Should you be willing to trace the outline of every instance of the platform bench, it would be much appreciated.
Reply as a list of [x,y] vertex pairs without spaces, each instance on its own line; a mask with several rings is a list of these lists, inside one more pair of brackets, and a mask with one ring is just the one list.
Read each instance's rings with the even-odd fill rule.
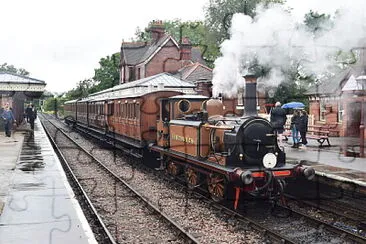
[[[330,147],[329,135],[330,131],[328,131],[317,129],[310,129],[312,130],[308,130],[306,137],[308,139],[312,139],[317,140],[320,145],[319,147],[324,147],[322,146]],[[326,141],[327,143],[327,145],[323,145]]]
[[[320,128],[308,126],[312,128],[313,129],[309,129],[307,133],[306,138],[309,139],[317,140],[320,145],[319,147],[328,147],[332,146],[330,144],[329,137],[330,131],[326,130],[323,130]],[[291,130],[287,129],[286,129],[283,134],[284,137],[287,142],[288,138],[292,136],[292,134]],[[326,141],[327,145],[323,145]]]

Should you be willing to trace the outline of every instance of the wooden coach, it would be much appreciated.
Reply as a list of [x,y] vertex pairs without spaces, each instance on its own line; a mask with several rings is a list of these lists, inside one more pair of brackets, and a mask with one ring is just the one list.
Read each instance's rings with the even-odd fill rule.
[[156,141],[156,133],[157,127],[156,122],[160,112],[159,100],[180,94],[182,92],[162,90],[163,91],[148,92],[137,95],[132,95],[123,97],[109,98],[106,102],[106,111],[107,119],[106,121],[109,134],[113,134],[119,141],[123,141],[129,144],[138,144],[142,146],[147,143]]

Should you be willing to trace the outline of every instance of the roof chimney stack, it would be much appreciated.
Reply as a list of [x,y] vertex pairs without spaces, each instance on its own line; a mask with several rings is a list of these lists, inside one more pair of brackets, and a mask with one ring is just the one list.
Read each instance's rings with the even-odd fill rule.
[[191,60],[192,58],[192,54],[191,49],[192,51],[192,45],[188,37],[183,37],[181,41],[181,56],[180,54],[181,60]]
[[163,22],[164,21],[158,20],[153,20],[150,24],[150,26],[148,30],[151,34],[152,40],[153,43],[158,41],[165,33],[165,28]]

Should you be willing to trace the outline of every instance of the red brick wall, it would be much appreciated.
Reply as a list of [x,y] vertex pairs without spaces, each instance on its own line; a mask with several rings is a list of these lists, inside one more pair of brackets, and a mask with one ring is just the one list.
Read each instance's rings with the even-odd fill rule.
[[309,114],[310,114],[314,115],[314,119],[315,121],[319,121],[320,117],[319,119],[320,109],[320,105],[319,101],[310,101],[309,106]]
[[177,71],[180,67],[180,62],[179,60],[180,56],[179,49],[175,46],[164,46],[149,62],[146,66],[145,72],[146,76],[144,77],[148,77],[159,73],[166,72],[172,72]]

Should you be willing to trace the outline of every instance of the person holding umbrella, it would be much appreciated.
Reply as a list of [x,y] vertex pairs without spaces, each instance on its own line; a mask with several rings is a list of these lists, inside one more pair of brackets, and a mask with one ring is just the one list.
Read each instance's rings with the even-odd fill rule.
[[282,147],[283,147],[283,138],[284,126],[287,120],[286,113],[285,109],[281,108],[281,104],[280,102],[276,102],[275,107],[276,108],[272,109],[270,119],[271,124],[278,136],[279,146]]

